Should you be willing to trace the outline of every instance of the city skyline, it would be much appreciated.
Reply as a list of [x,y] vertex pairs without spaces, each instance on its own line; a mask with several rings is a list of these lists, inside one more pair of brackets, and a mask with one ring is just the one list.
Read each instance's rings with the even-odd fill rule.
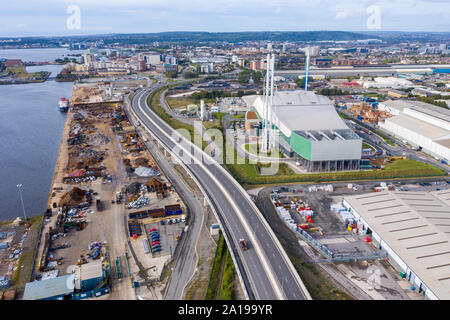
[[[287,0],[273,1],[269,3],[253,0],[243,2],[234,0],[228,1],[219,0],[213,1],[196,0],[187,4],[180,0],[154,1],[131,0],[126,3],[117,0],[107,1],[100,0],[92,1],[81,0],[73,1],[61,1],[48,0],[35,3],[28,1],[16,1],[5,7],[0,15],[0,37],[53,36],[69,36],[120,33],[147,33],[173,31],[241,32],[250,31],[301,31],[332,30],[360,32],[373,31],[450,32],[450,23],[448,19],[450,11],[450,4],[444,0],[418,0],[414,1],[404,0],[388,1],[322,0],[313,2],[304,0],[296,1]],[[69,29],[67,21],[75,16],[79,9],[79,24]]]

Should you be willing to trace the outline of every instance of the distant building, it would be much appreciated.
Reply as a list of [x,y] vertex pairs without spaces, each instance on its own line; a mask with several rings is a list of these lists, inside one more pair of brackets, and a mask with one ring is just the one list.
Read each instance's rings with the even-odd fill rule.
[[147,65],[155,66],[161,62],[162,62],[162,55],[160,54],[144,54],[144,59]]
[[392,90],[388,90],[388,95],[389,97],[398,98],[406,98],[408,97],[408,93],[407,92],[391,89]]
[[200,67],[201,72],[208,73],[214,72],[214,63],[203,63],[205,64],[201,64]]
[[314,65],[321,67],[330,66],[332,63],[332,59],[328,58],[316,58],[312,59],[313,66]]
[[178,59],[176,57],[170,56],[165,56],[164,61],[164,62],[169,64],[176,65],[178,64]]
[[450,110],[419,101],[400,100],[382,102],[378,106],[379,109],[390,113],[394,116],[378,123],[379,127],[383,129],[399,139],[405,140],[412,145],[423,148],[422,149],[427,153],[450,162]]
[[178,67],[177,65],[173,65],[166,63],[164,63],[160,62],[160,63],[156,65],[156,71],[160,73],[176,72],[178,71]]
[[392,89],[399,88],[410,88],[416,86],[410,81],[405,79],[394,77],[377,77],[373,80],[375,81],[365,80],[356,80],[356,83],[357,82],[365,88],[394,88]]
[[258,131],[260,121],[259,120],[257,113],[253,111],[247,111],[245,114],[245,128],[248,133],[253,136],[258,136],[258,135],[259,129]]
[[249,68],[253,70],[262,70],[264,67],[264,62],[261,60],[253,60],[255,61],[251,61],[249,65]]
[[94,54],[88,53],[84,53],[83,56],[83,61],[84,65],[88,65],[92,64],[95,60]]
[[6,60],[4,63],[5,67],[9,68],[14,67],[12,68],[18,67],[22,67],[23,65],[23,64],[22,60],[18,59],[12,59],[10,60]]

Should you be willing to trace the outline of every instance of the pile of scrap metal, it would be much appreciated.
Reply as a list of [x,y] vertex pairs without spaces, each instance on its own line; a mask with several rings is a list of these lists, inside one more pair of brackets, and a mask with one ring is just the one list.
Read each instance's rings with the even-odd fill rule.
[[95,259],[99,258],[102,251],[102,243],[98,241],[91,243],[88,248],[90,252],[87,256],[93,258],[91,259]]

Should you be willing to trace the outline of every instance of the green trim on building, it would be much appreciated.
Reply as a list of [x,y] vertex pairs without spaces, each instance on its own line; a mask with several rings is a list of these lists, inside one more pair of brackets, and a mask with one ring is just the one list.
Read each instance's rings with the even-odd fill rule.
[[290,145],[293,150],[303,158],[311,161],[311,147],[312,149],[311,141],[300,136],[294,132],[292,132],[290,139]]

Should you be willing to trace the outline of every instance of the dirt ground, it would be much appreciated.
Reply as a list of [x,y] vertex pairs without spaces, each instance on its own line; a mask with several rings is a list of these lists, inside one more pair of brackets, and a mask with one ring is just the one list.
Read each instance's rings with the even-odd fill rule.
[[[70,247],[54,251],[53,256],[62,258],[62,263],[57,266],[60,276],[71,272],[81,255],[87,256],[89,244],[95,241],[100,241],[106,246],[111,262],[118,258],[124,261],[125,253],[129,254],[130,274],[125,271],[123,279],[118,279],[115,275],[115,269],[113,265],[113,284],[112,293],[99,299],[137,299],[131,280],[139,271],[139,267],[131,254],[131,249],[128,243],[128,232],[126,222],[129,210],[125,208],[125,203],[117,204],[112,202],[115,198],[117,192],[123,190],[124,186],[139,180],[143,182],[147,181],[151,178],[140,177],[132,173],[127,173],[126,166],[123,160],[127,158],[132,161],[138,158],[146,159],[149,166],[158,171],[160,171],[146,149],[134,150],[142,141],[136,138],[137,143],[130,143],[132,138],[127,138],[125,142],[121,142],[128,132],[124,133],[121,131],[113,132],[112,127],[119,125],[126,129],[133,126],[125,119],[120,121],[107,117],[108,113],[118,109],[114,107],[108,106],[103,109],[95,108],[89,112],[89,123],[85,126],[90,129],[81,131],[88,137],[95,134],[94,138],[85,138],[83,142],[90,141],[91,145],[83,145],[83,149],[87,147],[102,155],[103,159],[94,165],[104,167],[104,171],[112,177],[111,182],[105,184],[101,177],[94,181],[64,183],[63,179],[73,168],[74,161],[70,159],[68,139],[71,127],[73,113],[79,110],[70,110],[68,113],[52,185],[52,194],[49,198],[49,207],[60,201],[62,195],[73,187],[84,188],[90,188],[95,197],[101,199],[103,206],[103,210],[99,211],[95,208],[95,204],[88,210],[84,211],[84,218],[87,223],[85,228],[79,231],[74,228],[55,240],[51,246],[68,243]],[[152,199],[148,208],[158,208],[168,204],[175,204],[178,195],[169,190],[168,197],[161,200],[152,192],[146,194]],[[54,226],[56,221],[56,210],[53,208],[53,215],[45,224],[43,233],[47,232],[50,226]],[[40,259],[43,248],[42,244],[39,249],[38,260]],[[141,255],[138,249],[136,255]],[[168,181],[161,175],[162,180]]]

